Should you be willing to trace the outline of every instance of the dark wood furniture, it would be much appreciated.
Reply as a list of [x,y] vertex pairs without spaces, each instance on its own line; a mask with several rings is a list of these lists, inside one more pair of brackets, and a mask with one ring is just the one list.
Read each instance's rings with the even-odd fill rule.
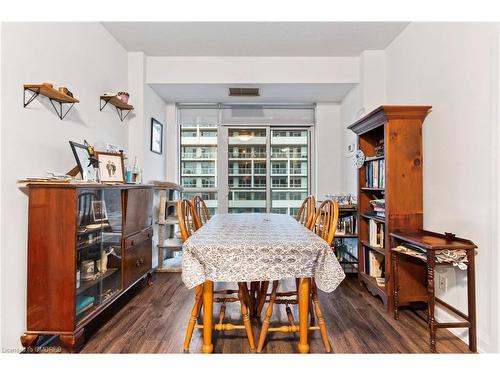
[[[364,166],[359,169],[358,178],[358,207],[359,211],[358,246],[358,279],[363,282],[371,293],[380,297],[388,310],[392,309],[392,302],[391,259],[389,251],[389,233],[399,228],[421,228],[423,223],[422,150],[422,124],[431,106],[381,106],[348,127],[358,135],[358,147],[366,157],[373,157],[372,161],[367,161]],[[385,163],[385,171],[382,169],[383,182],[377,187],[367,187],[366,183],[368,163],[381,162]],[[376,247],[369,244],[369,224],[371,219],[384,225],[384,246]],[[378,283],[375,277],[370,276],[368,259],[378,254],[383,255],[383,265],[382,276],[385,280],[385,285]],[[376,199],[385,199],[385,217],[377,217],[367,214],[373,210],[369,200]],[[383,155],[377,155],[375,150],[383,144]]]
[[27,330],[21,338],[22,345],[32,350],[40,336],[57,336],[73,352],[83,335],[85,326],[128,289],[147,275],[150,282],[152,266],[152,213],[153,187],[142,185],[68,184],[55,183],[51,184],[28,184],[29,206],[28,227]]
[[[423,302],[427,304],[431,352],[436,352],[436,330],[440,328],[469,328],[469,347],[472,353],[477,351],[476,323],[475,292],[475,250],[477,246],[469,240],[456,237],[451,234],[441,234],[423,230],[400,230],[390,234],[391,240],[391,251],[393,274],[393,291],[394,319],[398,319],[399,307],[417,302]],[[455,251],[462,250],[466,252],[467,266],[467,284],[468,314],[463,313],[435,296],[434,279],[435,268],[440,264],[450,265],[450,262],[438,263],[435,256],[444,250]],[[435,320],[435,307],[436,303],[448,310],[463,320],[462,322],[452,322],[440,323]],[[425,257],[416,257],[393,249],[400,245],[407,246],[409,245],[424,250]]]
[[337,256],[337,258],[343,269],[346,274],[355,275],[359,272],[358,271],[357,244],[355,248],[353,242],[358,240],[358,214],[357,205],[350,204],[352,205],[339,205],[339,219],[337,231],[335,234],[333,248]]

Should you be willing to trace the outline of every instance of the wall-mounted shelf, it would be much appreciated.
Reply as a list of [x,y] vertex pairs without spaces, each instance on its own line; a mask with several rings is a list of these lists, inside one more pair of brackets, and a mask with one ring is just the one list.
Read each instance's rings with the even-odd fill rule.
[[[100,111],[102,111],[106,106],[109,103],[115,107],[121,121],[123,122],[124,120],[128,115],[134,108],[133,106],[123,102],[121,99],[116,96],[112,96],[102,95],[104,96],[100,96]],[[123,115],[123,111],[126,111],[125,115]]]
[[[73,97],[63,93],[52,87],[48,85],[44,84],[24,84],[23,106],[26,107],[40,94],[48,98],[59,118],[63,120],[71,109],[75,103],[79,103],[79,100]],[[26,90],[32,93],[31,97],[26,101]],[[69,104],[69,108],[63,113],[63,104]],[[60,104],[58,109],[54,103]]]

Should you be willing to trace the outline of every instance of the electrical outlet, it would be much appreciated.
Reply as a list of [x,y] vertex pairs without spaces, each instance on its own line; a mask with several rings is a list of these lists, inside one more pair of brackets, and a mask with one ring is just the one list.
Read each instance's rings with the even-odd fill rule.
[[439,275],[438,280],[438,287],[440,291],[446,292],[447,290],[447,279],[445,275]]

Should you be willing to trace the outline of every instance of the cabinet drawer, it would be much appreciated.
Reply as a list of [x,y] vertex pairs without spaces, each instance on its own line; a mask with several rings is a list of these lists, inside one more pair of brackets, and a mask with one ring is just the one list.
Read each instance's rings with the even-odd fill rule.
[[133,247],[147,240],[152,239],[153,234],[153,230],[150,226],[150,228],[143,230],[140,232],[134,235],[125,238],[125,244],[124,248],[127,249],[131,247]]
[[124,262],[124,288],[126,288],[150,271],[152,267],[152,228],[148,229],[126,239],[125,239]]
[[153,189],[128,189],[125,194],[125,227],[124,229],[125,235],[131,235],[151,226],[153,221]]

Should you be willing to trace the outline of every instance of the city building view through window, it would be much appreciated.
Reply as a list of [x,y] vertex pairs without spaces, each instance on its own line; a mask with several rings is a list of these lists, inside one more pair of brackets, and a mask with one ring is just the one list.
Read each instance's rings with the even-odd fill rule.
[[[310,160],[309,132],[307,127],[292,126],[286,127],[281,123],[279,127],[263,124],[256,126],[243,124],[236,126],[220,124],[216,108],[198,108],[184,114],[180,111],[180,183],[184,188],[183,197],[189,199],[195,195],[200,195],[205,201],[211,213],[238,213],[269,212],[296,215],[303,200],[309,192],[310,178],[309,164]],[[225,198],[225,202],[218,201]]]

